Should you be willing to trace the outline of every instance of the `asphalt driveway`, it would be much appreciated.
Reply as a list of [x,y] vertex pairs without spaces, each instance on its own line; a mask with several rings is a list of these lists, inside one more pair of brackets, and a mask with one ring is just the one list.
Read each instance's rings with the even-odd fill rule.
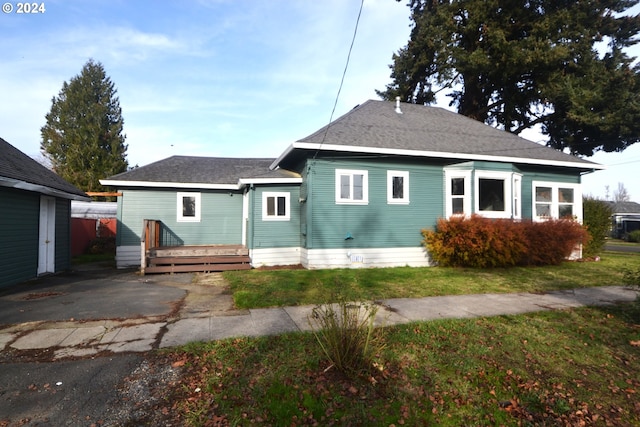
[[189,274],[152,276],[141,276],[131,270],[119,270],[92,265],[84,266],[67,273],[38,279],[0,290],[0,326],[41,321],[80,321],[110,319],[123,319],[169,315],[177,309],[185,297],[187,291],[177,286],[175,282],[190,283],[193,277]]

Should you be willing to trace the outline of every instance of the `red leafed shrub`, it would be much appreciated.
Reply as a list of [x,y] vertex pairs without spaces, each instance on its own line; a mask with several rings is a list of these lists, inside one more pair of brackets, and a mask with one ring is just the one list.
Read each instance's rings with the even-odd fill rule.
[[504,219],[490,219],[475,215],[470,217],[453,217],[449,220],[439,219],[435,230],[422,230],[425,244],[432,258],[442,266],[459,266],[479,268],[498,267],[506,267],[518,265],[535,265],[558,264],[571,255],[573,249],[589,236],[581,225],[571,220],[553,220],[537,223],[529,221],[516,221]]
[[528,265],[556,265],[561,263],[570,256],[572,252],[578,245],[587,243],[590,237],[586,229],[581,225],[575,221],[570,219],[561,219],[559,220],[549,220],[541,222],[528,222],[526,229],[526,243],[528,247],[527,255],[521,264]]

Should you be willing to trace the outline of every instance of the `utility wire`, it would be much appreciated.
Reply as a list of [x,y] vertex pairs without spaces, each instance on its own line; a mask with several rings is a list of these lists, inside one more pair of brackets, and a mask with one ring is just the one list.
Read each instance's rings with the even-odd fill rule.
[[328,132],[331,125],[332,121],[344,81],[350,61],[350,57],[352,52],[358,29],[359,23],[361,16],[363,8],[364,0],[361,0],[361,2],[355,26],[351,43],[349,49],[346,62],[337,94],[336,95],[332,111],[331,112],[328,125],[326,126],[325,131],[317,149],[313,157],[314,161],[320,149],[326,138]]

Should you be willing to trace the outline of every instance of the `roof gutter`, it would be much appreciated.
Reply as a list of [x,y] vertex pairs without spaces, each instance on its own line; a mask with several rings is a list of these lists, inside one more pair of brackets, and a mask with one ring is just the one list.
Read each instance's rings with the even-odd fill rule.
[[591,162],[577,162],[554,160],[549,160],[504,156],[500,156],[464,153],[412,150],[390,149],[385,148],[365,147],[313,143],[295,142],[272,164],[272,167],[276,166],[289,154],[295,149],[315,150],[377,154],[411,156],[452,159],[494,161],[537,165],[558,166],[574,168],[595,170],[606,169],[604,165]]
[[5,177],[0,177],[0,187],[5,187],[36,192],[47,195],[67,199],[81,201],[90,201],[91,197],[71,193],[42,185],[34,184],[19,180],[17,180]]

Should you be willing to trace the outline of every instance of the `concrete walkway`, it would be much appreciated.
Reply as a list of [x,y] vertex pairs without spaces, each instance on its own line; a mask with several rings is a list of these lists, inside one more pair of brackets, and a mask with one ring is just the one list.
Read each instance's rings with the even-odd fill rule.
[[[144,352],[154,349],[182,345],[190,342],[215,340],[239,336],[258,336],[310,330],[308,318],[314,306],[298,306],[228,312],[223,315],[206,311],[182,311],[173,318],[159,318],[149,317],[123,321],[41,322],[24,323],[0,330],[0,351],[51,350],[53,359],[90,356],[101,353]],[[468,318],[486,316],[521,314],[529,312],[590,306],[600,306],[633,301],[638,293],[634,290],[626,287],[612,286],[559,291],[542,294],[519,293],[511,294],[487,294],[433,297],[410,299],[392,299],[380,301],[376,324],[386,326],[410,322],[449,318]]]

